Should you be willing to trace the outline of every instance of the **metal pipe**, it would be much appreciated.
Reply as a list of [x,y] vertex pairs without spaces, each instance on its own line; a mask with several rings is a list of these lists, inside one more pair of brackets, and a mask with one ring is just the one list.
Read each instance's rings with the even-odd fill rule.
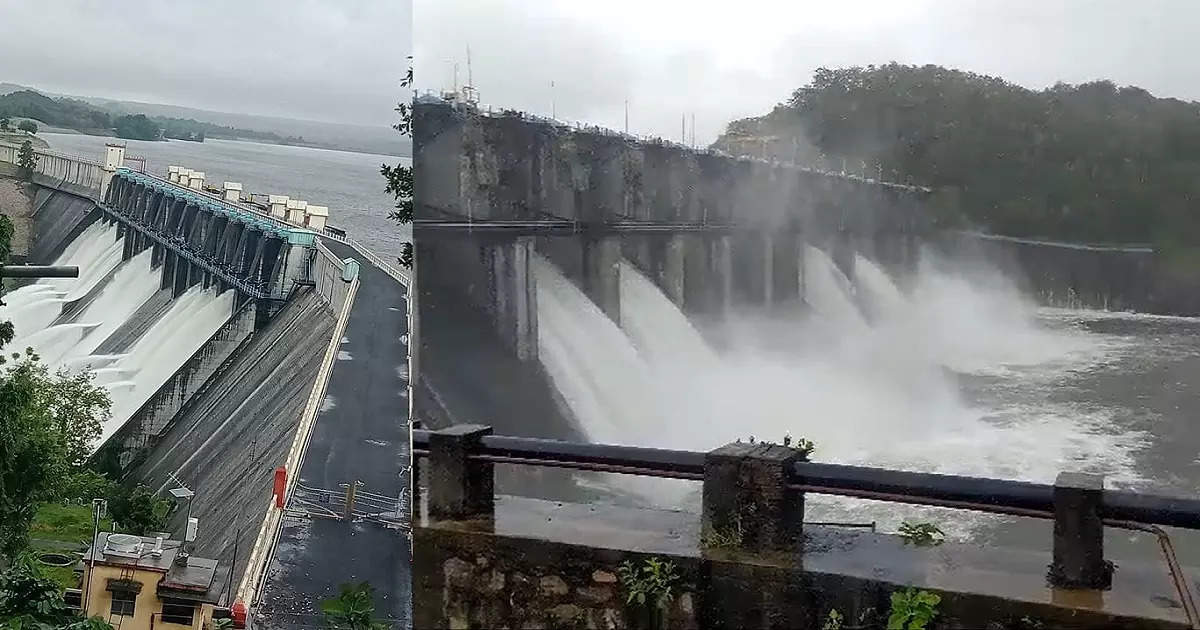
[[0,265],[0,277],[11,278],[76,278],[80,275],[78,266],[49,266],[27,265]]

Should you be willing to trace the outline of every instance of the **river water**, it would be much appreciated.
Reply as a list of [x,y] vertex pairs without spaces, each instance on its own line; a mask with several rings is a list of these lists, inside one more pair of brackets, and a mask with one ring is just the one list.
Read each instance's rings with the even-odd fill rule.
[[[1105,474],[1107,487],[1191,497],[1200,489],[1200,397],[1200,319],[1038,308],[993,269],[964,271],[958,263],[924,264],[911,288],[901,292],[886,272],[860,257],[853,287],[822,251],[810,247],[803,258],[809,311],[792,313],[737,313],[725,323],[717,355],[663,293],[626,263],[621,266],[621,323],[618,327],[550,264],[538,260],[539,346],[543,366],[591,440],[706,451],[736,438],[779,442],[787,435],[814,440],[816,461],[1052,483],[1060,470]],[[806,506],[809,520],[875,524],[884,531],[895,531],[903,520],[934,521],[953,538],[1029,548],[1050,548],[1051,523],[957,511],[811,495]],[[587,487],[612,494],[611,500],[694,510],[699,508],[698,483],[625,478],[581,481]],[[1152,537],[1109,530],[1110,558],[1157,563],[1157,548]],[[1186,563],[1200,566],[1200,535],[1175,531],[1176,545]]]
[[[127,154],[145,157],[147,171],[165,177],[168,165],[177,165],[205,172],[207,184],[219,185],[226,180],[243,183],[243,196],[250,193],[279,194],[330,207],[329,223],[343,230],[386,259],[399,255],[400,243],[410,240],[411,228],[398,226],[386,218],[394,203],[392,197],[384,192],[385,181],[380,174],[381,164],[410,163],[408,158],[320,149],[211,139],[201,143],[180,141],[154,142],[127,140]],[[105,144],[113,138],[86,135],[45,133],[40,135],[54,151],[102,160]]]

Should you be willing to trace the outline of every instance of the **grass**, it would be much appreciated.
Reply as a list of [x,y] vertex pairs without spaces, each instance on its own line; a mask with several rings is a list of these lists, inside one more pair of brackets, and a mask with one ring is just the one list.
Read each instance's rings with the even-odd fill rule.
[[[91,505],[67,505],[48,503],[41,506],[35,516],[29,535],[35,539],[88,544],[93,534]],[[110,531],[112,527],[111,521],[103,518],[100,523],[100,531]]]
[[[51,541],[73,544],[84,546],[88,545],[93,533],[91,510],[91,505],[65,505],[47,502],[39,507],[30,530],[31,547],[34,552],[50,552],[72,554],[65,549],[42,541]],[[44,575],[57,581],[64,589],[78,587],[73,567],[55,567],[39,563],[39,568]],[[112,522],[107,519],[102,519],[100,525],[101,531],[112,531]]]

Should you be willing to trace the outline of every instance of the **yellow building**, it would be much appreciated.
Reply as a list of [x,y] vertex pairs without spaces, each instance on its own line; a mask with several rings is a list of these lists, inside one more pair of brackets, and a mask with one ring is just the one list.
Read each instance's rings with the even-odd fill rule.
[[222,603],[223,592],[227,587],[229,567],[219,567],[217,561],[184,554],[180,541],[102,532],[83,559],[84,570],[81,585],[81,606],[88,617],[99,616],[121,630],[171,630],[189,628],[196,630],[213,630],[213,609]]

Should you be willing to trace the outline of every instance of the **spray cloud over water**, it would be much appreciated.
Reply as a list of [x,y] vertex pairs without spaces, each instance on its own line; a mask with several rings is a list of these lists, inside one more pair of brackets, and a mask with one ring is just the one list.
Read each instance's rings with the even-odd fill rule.
[[[718,355],[657,287],[628,262],[621,263],[621,327],[615,324],[549,262],[536,260],[540,357],[554,384],[591,441],[704,450],[750,436],[779,443],[786,435],[813,439],[818,461],[865,464],[913,470],[1050,481],[1066,461],[1090,461],[1116,481],[1135,481],[1131,456],[1144,442],[1140,433],[1115,430],[1111,417],[1095,411],[1044,404],[994,409],[965,398],[958,380],[1014,372],[1033,373],[1049,364],[1081,367],[1103,360],[1108,349],[1078,329],[1044,327],[1036,318],[1036,309],[995,273],[977,277],[949,270],[927,252],[907,296],[874,262],[860,256],[856,262],[857,286],[853,288],[823,251],[809,247],[803,253],[805,295],[811,309],[778,315],[746,314],[730,318],[732,346]],[[829,517],[869,516],[893,528],[900,514],[894,507],[814,496],[813,511]],[[644,502],[668,506],[695,504],[694,484],[639,481],[630,487]],[[872,313],[864,318],[856,302]]]

